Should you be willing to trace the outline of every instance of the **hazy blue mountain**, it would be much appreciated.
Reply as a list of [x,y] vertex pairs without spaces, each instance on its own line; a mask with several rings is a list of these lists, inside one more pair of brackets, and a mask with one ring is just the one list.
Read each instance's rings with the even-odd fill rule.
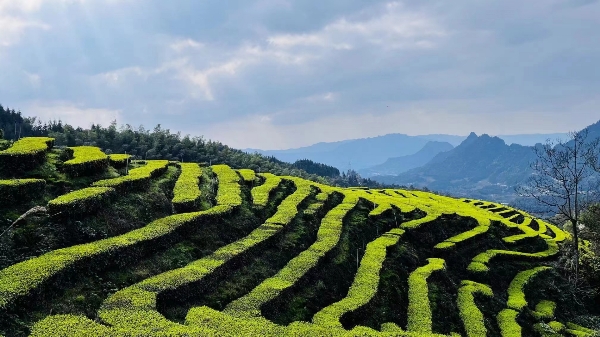
[[496,136],[504,140],[507,145],[516,144],[527,146],[533,146],[538,143],[545,143],[547,139],[554,141],[557,139],[567,139],[567,133],[554,133],[552,134],[528,134],[506,135],[499,135]]
[[358,171],[361,176],[366,178],[381,175],[396,175],[424,165],[433,159],[437,155],[442,152],[451,150],[455,147],[448,142],[430,141],[421,149],[416,153],[406,156],[390,158],[382,164]]
[[[412,155],[419,151],[428,141],[445,142],[457,146],[466,139],[466,136],[435,134],[412,136],[401,134],[388,134],[388,135],[366,138],[354,139],[332,142],[322,142],[303,147],[283,150],[244,149],[245,152],[256,152],[266,155],[275,157],[280,160],[291,163],[303,159],[307,159],[336,167],[342,171],[349,169],[360,170],[366,169],[383,163],[390,158]],[[502,135],[497,137],[505,140],[507,144],[514,143],[525,145],[532,145],[539,142],[543,143],[548,138],[554,139],[565,134],[534,134],[532,135]]]
[[[286,150],[270,150],[266,151],[256,150],[256,151],[262,154],[276,157],[277,159],[288,162],[294,162],[300,159],[308,159],[336,167],[341,170],[345,171],[350,168],[357,170],[362,169],[385,162],[388,158],[404,156],[413,154],[420,150],[429,140],[418,136],[410,136],[402,134],[387,134],[389,135],[367,138],[350,140],[331,143],[320,143],[306,147]],[[244,150],[250,152],[255,150]]]
[[507,145],[502,139],[484,134],[478,137],[475,133],[471,133],[460,145],[449,151],[439,153],[429,162],[422,166],[394,176],[376,176],[372,178],[377,181],[402,185],[412,185],[454,194],[501,201],[511,201],[514,197],[514,186],[524,181],[532,173],[528,164],[536,158],[532,147],[515,144]]

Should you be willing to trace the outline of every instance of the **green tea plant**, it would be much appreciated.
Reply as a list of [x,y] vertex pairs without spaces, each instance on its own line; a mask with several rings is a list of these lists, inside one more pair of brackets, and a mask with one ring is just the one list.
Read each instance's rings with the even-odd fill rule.
[[174,195],[172,202],[176,211],[181,212],[188,210],[193,210],[196,208],[201,195],[199,184],[202,171],[198,164],[194,163],[180,163],[181,173],[176,183],[173,191]]
[[71,147],[64,149],[72,159],[65,161],[63,165],[65,172],[73,176],[77,176],[100,173],[108,167],[109,161],[108,156],[97,147],[89,146],[80,146],[76,147]]

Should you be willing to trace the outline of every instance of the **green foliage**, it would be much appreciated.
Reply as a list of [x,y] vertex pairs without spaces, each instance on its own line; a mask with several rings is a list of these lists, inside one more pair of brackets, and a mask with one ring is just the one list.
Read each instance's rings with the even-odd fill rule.
[[197,207],[201,194],[199,186],[202,173],[202,171],[198,164],[194,163],[180,163],[181,173],[176,183],[173,191],[174,195],[172,202],[175,210],[179,212],[193,210]]
[[445,268],[445,260],[437,258],[427,258],[428,264],[418,268],[410,274],[408,282],[409,286],[408,321],[407,331],[423,333],[432,333],[432,317],[428,291],[427,278],[435,271]]
[[121,168],[125,167],[130,160],[131,156],[132,155],[126,154],[112,154],[108,155],[110,165],[116,168]]
[[265,280],[246,295],[230,303],[223,311],[235,317],[260,317],[260,307],[265,303],[274,298],[284,290],[292,286],[304,275],[311,269],[315,267],[319,261],[329,251],[335,247],[339,240],[342,228],[343,220],[346,214],[358,204],[358,196],[350,192],[346,192],[342,203],[337,206],[326,214],[322,221],[317,234],[317,240],[307,249],[291,260],[274,276]]
[[552,301],[546,300],[541,300],[536,306],[534,311],[532,312],[533,316],[537,318],[539,320],[546,319],[550,319],[554,318],[554,314],[556,307],[556,303]]
[[116,189],[119,191],[123,191],[130,188],[142,188],[146,187],[151,179],[158,176],[166,171],[168,163],[166,160],[148,160],[145,166],[140,167],[130,170],[128,175],[110,179],[101,180],[93,183],[93,186],[98,187],[111,187]]
[[463,280],[458,291],[457,304],[464,327],[468,337],[487,336],[487,330],[484,323],[484,316],[475,303],[474,297],[477,292],[488,297],[493,297],[492,289],[488,286],[483,284],[467,280]]
[[[58,197],[47,204],[51,212],[83,213],[81,224],[69,228],[80,230],[99,220],[109,222],[113,219],[96,219],[92,212],[108,200],[132,209],[138,197],[144,198],[157,188],[168,215],[178,205],[202,199],[204,211],[171,215],[133,227],[105,239],[40,253],[0,271],[0,313],[13,310],[29,295],[42,294],[63,276],[69,278],[100,277],[107,283],[103,293],[65,293],[62,304],[47,305],[30,316],[24,324],[32,325],[32,336],[196,336],[202,335],[319,336],[432,336],[441,324],[452,324],[445,333],[462,329],[460,320],[468,336],[487,335],[484,318],[495,314],[487,305],[480,308],[475,303],[478,295],[493,296],[490,285],[463,280],[456,299],[457,311],[443,323],[431,321],[446,313],[448,302],[456,289],[437,281],[429,286],[427,279],[435,271],[445,268],[445,260],[430,257],[426,266],[416,265],[432,252],[444,256],[451,269],[455,262],[452,250],[462,242],[472,241],[458,248],[482,247],[474,239],[484,240],[497,233],[496,223],[511,231],[520,230],[521,234],[505,237],[505,242],[517,242],[525,238],[538,237],[546,241],[548,248],[532,254],[500,249],[479,262],[486,267],[493,255],[549,257],[559,250],[558,242],[569,238],[568,234],[552,225],[538,222],[539,230],[533,230],[529,220],[519,225],[475,203],[418,191],[350,189],[328,186],[296,177],[263,174],[265,183],[249,191],[253,198],[268,206],[270,215],[279,199],[271,191],[281,184],[294,185],[294,192],[283,199],[269,218],[264,219],[265,209],[250,207],[247,190],[258,181],[252,170],[235,170],[226,165],[215,165],[203,171],[198,164],[151,160],[146,162],[133,162],[129,175],[100,181],[88,187]],[[522,332],[517,319],[525,304],[524,286],[532,276],[519,273],[509,287],[508,307],[496,316],[503,336]],[[112,271],[90,272],[87,267],[125,256],[140,253],[142,262],[131,270],[119,270],[116,285],[103,278]],[[187,259],[166,263],[161,251],[156,259],[148,258],[156,242],[185,246]],[[231,296],[217,305],[225,309],[220,312],[200,305],[209,305],[192,295],[200,288],[210,292],[215,286]],[[383,310],[396,310],[378,296],[389,294],[399,270],[406,273],[400,277],[408,281],[392,291],[407,292],[396,305],[404,307],[387,317]],[[206,226],[218,218],[221,224],[239,220],[252,212],[264,222],[254,228]],[[166,169],[169,183],[152,182],[153,188],[126,195],[137,179],[148,182]],[[269,315],[277,310],[304,310],[306,319],[293,319],[284,324]],[[84,318],[96,315],[96,306],[83,312],[63,305],[89,301],[93,296],[99,308],[96,321]],[[362,247],[361,238],[368,242],[357,271],[347,252]],[[541,301],[532,313],[535,318],[551,319],[547,302]],[[293,297],[290,306],[279,303],[304,292],[305,284],[317,284],[306,298]],[[452,282],[460,281],[466,272],[452,269],[443,275]],[[287,239],[290,234],[303,236],[297,247],[291,247]],[[77,178],[68,183],[88,186],[90,178]],[[266,261],[276,249],[282,250],[282,257]],[[431,231],[441,222],[447,223],[441,234]],[[72,315],[48,315],[48,309],[55,309]],[[186,324],[175,323],[185,315],[187,304]],[[203,246],[211,240],[227,243]],[[172,295],[177,299],[176,308],[169,301]],[[387,232],[377,237],[383,223]],[[407,319],[407,331],[402,331],[403,319]],[[300,205],[308,210],[298,217]],[[146,267],[153,263],[163,266],[157,269]],[[412,241],[397,245],[401,237]],[[117,189],[120,198],[109,198]],[[241,272],[240,265],[254,266]],[[489,280],[492,287],[498,286],[497,280]],[[113,176],[118,174],[114,168],[108,168]],[[466,229],[463,218],[470,218]],[[318,211],[325,205],[329,212]],[[529,314],[518,319],[532,319]],[[372,313],[376,318],[363,317]],[[76,223],[67,218],[64,223]]]
[[65,149],[73,158],[64,162],[64,168],[67,173],[73,176],[77,176],[100,173],[106,169],[108,165],[108,156],[97,147],[89,146],[80,146],[76,147],[72,147]]
[[216,175],[219,185],[216,198],[218,205],[228,205],[234,207],[242,205],[241,192],[239,182],[239,178],[235,171],[226,165],[213,165],[211,168]]
[[104,254],[116,254],[128,248],[160,237],[168,234],[180,227],[194,222],[203,217],[221,215],[232,210],[228,205],[214,207],[206,211],[173,215],[154,221],[142,228],[134,230],[122,235],[84,244],[56,250],[11,266],[0,271],[0,309],[4,309],[16,299],[26,295],[59,273],[73,265],[85,261],[92,262],[94,258],[100,257]]
[[520,337],[522,334],[521,326],[516,321],[519,312],[515,310],[507,308],[502,310],[497,316],[498,325],[499,325],[502,337]]
[[497,316],[497,320],[503,337],[521,336],[521,328],[517,321],[518,314],[527,306],[524,289],[526,284],[527,284],[539,273],[551,269],[550,267],[544,266],[540,266],[535,268],[520,272],[514,277],[509,286],[508,291],[508,295],[507,308],[502,310]]
[[508,290],[508,296],[507,307],[519,311],[523,311],[523,308],[527,306],[527,302],[525,298],[524,288],[526,284],[530,282],[537,274],[543,271],[551,269],[551,267],[544,266],[540,266],[535,268],[523,271],[517,274],[510,284]]
[[[264,224],[253,231],[246,237],[218,249],[212,254],[185,266],[150,278],[118,292],[106,300],[99,314],[104,321],[116,326],[129,326],[145,317],[160,317],[151,324],[155,326],[162,324],[169,325],[158,314],[156,310],[155,298],[160,293],[170,289],[175,289],[190,283],[197,282],[209,274],[213,272],[235,257],[273,236],[292,220],[293,216],[289,217],[290,213],[296,214],[298,206],[311,194],[311,187],[304,180],[290,177],[290,179],[297,180],[300,185],[293,194],[287,197],[280,205],[275,215],[269,219]],[[228,174],[228,167],[218,167],[217,171],[224,175]],[[231,184],[224,179],[220,179],[219,189],[225,184]],[[283,218],[286,223],[280,223]]]
[[581,337],[588,337],[597,336],[599,332],[570,322],[569,322],[567,323],[566,324],[566,332],[574,336]]
[[379,273],[386,255],[387,247],[395,245],[404,231],[398,229],[394,234],[388,233],[371,242],[367,245],[365,254],[362,259],[352,285],[349,290],[347,296],[343,299],[323,309],[313,316],[313,322],[318,325],[342,327],[340,321],[340,317],[345,313],[355,310],[369,302],[376,294],[379,282]]
[[10,148],[0,151],[0,172],[13,174],[20,170],[28,170],[34,168],[39,165],[44,161],[46,151],[53,147],[55,139],[46,137],[26,137],[15,142]]
[[244,181],[248,182],[252,182],[256,179],[256,175],[254,171],[249,169],[240,169],[236,171],[238,171],[242,177]]
[[8,180],[0,180],[0,202],[6,205],[21,202],[25,199],[33,199],[40,195],[44,190],[46,186],[46,181],[42,179],[12,179]]
[[92,213],[106,205],[115,191],[115,189],[110,187],[89,187],[62,195],[48,202],[48,209],[51,215],[57,215],[61,213],[66,214],[87,214]]
[[254,187],[251,192],[254,205],[262,206],[266,206],[269,200],[270,193],[281,183],[281,178],[272,174],[268,173],[258,174],[266,179],[263,184],[258,186]]

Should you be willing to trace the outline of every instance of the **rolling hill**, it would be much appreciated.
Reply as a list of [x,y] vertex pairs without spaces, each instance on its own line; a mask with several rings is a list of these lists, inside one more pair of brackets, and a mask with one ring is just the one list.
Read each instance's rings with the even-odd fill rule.
[[210,166],[157,159],[142,161],[123,154],[107,155],[93,145],[54,149],[54,139],[46,137],[23,138],[0,153],[0,211],[1,217],[0,257],[0,334],[7,336],[231,336],[536,336],[563,335],[592,336],[589,317],[600,314],[596,298],[585,298],[571,288],[563,271],[553,265],[564,253],[571,236],[558,227],[515,209],[473,199],[456,199],[419,191],[334,187],[292,176],[280,176],[221,165]]

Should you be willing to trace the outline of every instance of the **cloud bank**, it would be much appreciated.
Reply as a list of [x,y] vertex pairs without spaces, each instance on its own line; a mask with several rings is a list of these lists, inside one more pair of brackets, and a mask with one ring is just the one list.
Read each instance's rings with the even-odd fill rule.
[[380,135],[395,132],[411,134],[444,133],[467,135],[470,131],[493,134],[562,132],[581,128],[598,120],[600,103],[600,20],[600,2],[579,0],[478,1],[383,1],[333,0],[326,3],[284,0],[231,1],[87,0],[0,0],[0,103],[46,119],[59,119],[84,127],[94,122],[107,125],[111,120],[150,128],[159,123],[165,128],[221,141],[234,147],[276,149],[301,146],[318,142]]

